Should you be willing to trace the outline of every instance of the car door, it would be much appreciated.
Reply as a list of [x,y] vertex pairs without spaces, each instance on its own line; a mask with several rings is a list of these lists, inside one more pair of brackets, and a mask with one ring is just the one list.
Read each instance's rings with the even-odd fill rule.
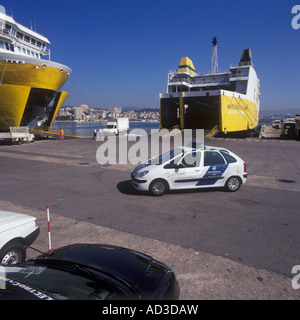
[[171,189],[183,189],[194,188],[198,182],[201,176],[200,164],[201,158],[201,152],[197,151],[192,151],[194,152],[189,152],[185,154],[180,158],[175,160],[178,161],[173,164],[176,168],[173,167],[171,162],[169,166],[165,166],[166,174],[171,185]]
[[197,187],[207,187],[211,186],[213,187],[222,186],[225,184],[228,174],[228,165],[225,161],[223,156],[217,151],[213,150],[205,150],[204,153],[203,161],[200,168],[201,174],[201,178],[197,184]]

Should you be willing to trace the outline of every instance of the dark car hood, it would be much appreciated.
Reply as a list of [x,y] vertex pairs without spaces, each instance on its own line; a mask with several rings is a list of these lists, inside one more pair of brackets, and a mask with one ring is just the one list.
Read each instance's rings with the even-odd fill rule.
[[164,264],[152,259],[152,257],[146,255],[133,250],[123,248],[115,246],[99,244],[74,244],[54,250],[50,253],[38,257],[32,260],[59,260],[77,263],[83,265],[99,270],[108,274],[113,275],[131,284],[134,284],[134,289],[142,295],[148,292],[153,292],[163,277],[167,278],[162,282],[167,282],[172,270]]

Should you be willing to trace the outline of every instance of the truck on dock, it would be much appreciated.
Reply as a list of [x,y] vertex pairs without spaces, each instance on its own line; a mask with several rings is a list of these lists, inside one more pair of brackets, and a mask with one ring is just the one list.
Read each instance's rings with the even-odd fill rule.
[[295,114],[294,117],[294,119],[297,124],[297,130],[298,128],[297,133],[297,138],[300,138],[300,114]]
[[30,132],[29,127],[25,126],[21,126],[19,127],[10,127],[10,131],[6,132],[0,132],[0,140],[3,140],[8,143],[16,143],[20,144],[23,142],[34,142],[35,138],[33,134]]
[[109,119],[106,123],[105,127],[103,130],[103,134],[104,136],[111,135],[118,135],[122,133],[127,133],[127,132],[129,128],[129,119],[127,118],[117,118],[115,119]]
[[298,125],[296,121],[295,122],[293,118],[287,118],[283,120],[281,127],[281,133],[280,137],[283,139],[296,139],[298,134]]

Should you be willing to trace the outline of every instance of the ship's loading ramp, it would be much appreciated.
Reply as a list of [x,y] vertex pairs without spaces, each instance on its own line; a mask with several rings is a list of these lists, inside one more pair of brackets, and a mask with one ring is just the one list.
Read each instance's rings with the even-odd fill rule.
[[207,95],[196,97],[185,97],[182,100],[182,95],[179,94],[178,98],[168,94],[169,98],[160,98],[161,124],[162,128],[172,129],[176,127],[182,129],[204,129],[205,133],[206,134],[210,132],[214,135],[216,135],[220,126],[220,99],[219,95],[213,96]]

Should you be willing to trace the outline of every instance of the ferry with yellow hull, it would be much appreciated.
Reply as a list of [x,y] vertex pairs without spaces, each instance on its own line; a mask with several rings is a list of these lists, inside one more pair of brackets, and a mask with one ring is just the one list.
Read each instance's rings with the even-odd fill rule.
[[259,121],[260,93],[260,83],[253,65],[250,48],[243,51],[239,65],[234,67],[230,67],[230,71],[221,73],[217,72],[215,67],[212,73],[201,75],[196,73],[193,63],[188,57],[181,58],[180,64],[178,69],[169,73],[167,92],[159,94],[160,118],[160,128],[175,129],[173,128],[186,129],[204,129],[206,133],[210,132],[211,136],[228,134],[227,135],[243,136],[256,129]]
[[[49,129],[59,109],[68,97],[68,93],[60,90],[69,78],[72,71],[69,67],[50,60],[50,50],[46,48],[50,43],[48,39],[34,31],[19,24],[11,17],[0,11],[0,131],[8,131],[10,127],[21,126],[26,126],[34,120],[39,119],[43,129]],[[42,58],[48,55],[48,60]]]

